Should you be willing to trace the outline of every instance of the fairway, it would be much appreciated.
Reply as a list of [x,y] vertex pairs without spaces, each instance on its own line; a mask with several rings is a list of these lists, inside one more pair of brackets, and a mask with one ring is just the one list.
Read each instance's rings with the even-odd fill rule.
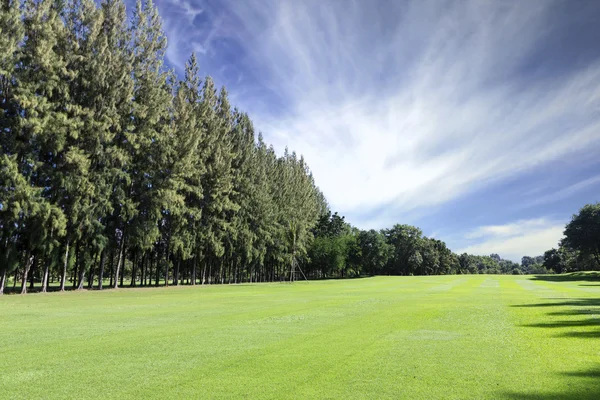
[[600,334],[600,282],[584,278],[480,275],[415,277],[386,277],[288,284],[228,285],[204,287],[179,287],[3,296],[0,301],[0,399],[211,398],[281,399],[285,398],[374,399],[596,399],[600,397]]

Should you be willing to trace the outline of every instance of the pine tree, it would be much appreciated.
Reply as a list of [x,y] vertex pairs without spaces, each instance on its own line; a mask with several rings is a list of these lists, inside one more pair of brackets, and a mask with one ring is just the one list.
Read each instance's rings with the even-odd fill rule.
[[233,157],[231,146],[232,117],[227,97],[226,91],[223,89],[217,98],[212,78],[207,77],[202,88],[202,98],[199,109],[203,129],[206,133],[202,144],[206,152],[204,159],[206,168],[206,172],[202,178],[203,198],[202,205],[202,216],[200,238],[204,260],[204,265],[202,281],[206,282],[206,270],[208,265],[208,281],[212,284],[212,267],[222,266],[219,260],[225,253],[224,240],[231,228],[227,218],[228,213],[237,208],[230,198],[232,188],[231,161]]
[[281,163],[277,156],[273,147],[269,146],[265,151],[265,170],[267,178],[267,183],[263,186],[266,191],[272,206],[270,215],[272,219],[272,223],[268,225],[269,235],[270,241],[267,246],[267,251],[265,257],[266,262],[271,266],[271,275],[273,280],[281,279],[282,273],[279,267],[285,262],[285,254],[284,227],[282,224],[283,219],[282,215],[284,207],[281,188],[284,183],[281,179]]
[[105,217],[110,209],[109,195],[111,191],[106,178],[106,166],[111,164],[110,160],[113,154],[107,148],[112,136],[104,110],[107,99],[103,90],[106,66],[102,53],[104,43],[101,39],[102,28],[104,21],[103,13],[92,0],[76,0],[71,3],[65,18],[67,23],[68,33],[65,47],[65,58],[69,61],[68,69],[74,71],[70,84],[71,102],[78,107],[81,125],[76,144],[81,154],[87,161],[88,192],[78,198],[78,204],[73,210],[79,214],[78,223],[79,231],[77,236],[72,237],[71,241],[76,242],[79,250],[76,257],[77,263],[75,267],[78,272],[77,280],[79,289],[83,288],[84,280],[88,272],[92,274],[94,261],[105,246],[108,240],[105,234]]
[[22,21],[22,16],[20,6],[20,2],[16,0],[3,0],[0,6],[0,133],[0,154],[14,154],[16,151],[16,142],[17,138],[19,109],[18,104],[14,97],[15,88],[17,83],[17,78],[15,74],[15,67],[20,59],[20,49],[19,45],[23,38],[24,32]]
[[269,247],[273,246],[273,236],[277,230],[277,224],[272,185],[269,179],[269,150],[264,141],[262,134],[259,133],[251,169],[253,171],[252,180],[252,194],[248,214],[254,219],[251,223],[254,229],[256,238],[253,249],[255,264],[263,267],[265,280],[269,280],[273,279],[273,273],[266,270],[267,254]]
[[[3,0],[0,6],[0,162],[0,182],[3,182],[0,193],[0,283],[0,294],[3,294],[7,274],[13,271],[18,265],[16,228],[15,223],[20,212],[19,208],[23,200],[18,198],[28,196],[24,194],[16,194],[17,200],[12,200],[16,205],[10,206],[10,197],[15,197],[15,192],[11,193],[9,182],[22,182],[16,156],[8,157],[18,152],[19,124],[19,113],[20,109],[14,95],[17,79],[15,72],[15,67],[20,59],[20,49],[19,44],[23,38],[24,33],[20,6],[20,2],[15,0]],[[13,185],[13,191],[18,191]]]
[[[198,114],[200,85],[196,58],[193,53],[186,65],[185,80],[179,83],[175,96],[174,103],[173,135],[171,145],[171,161],[172,167],[171,186],[177,195],[178,207],[170,210],[172,243],[171,248],[177,259],[177,268],[174,274],[174,284],[178,284],[179,278],[179,266],[181,262],[194,258],[197,254],[198,229],[202,213],[201,204],[203,194],[200,176],[204,175],[203,150],[200,146],[204,139],[204,133],[200,123]],[[194,259],[191,273],[192,285],[196,280],[196,259]]]
[[293,280],[293,272],[295,263],[306,254],[308,245],[312,237],[311,229],[316,223],[320,209],[318,192],[303,158],[298,159],[295,153],[291,153],[286,149],[282,158],[278,160],[277,165],[278,169],[277,174],[278,195],[276,199],[279,213],[278,218],[280,222],[281,229],[277,238],[284,253],[279,258],[290,267],[289,279]]
[[15,72],[20,83],[14,95],[20,106],[19,142],[23,144],[17,151],[21,170],[28,178],[32,185],[45,188],[42,196],[59,206],[63,213],[69,217],[67,230],[72,238],[82,237],[82,224],[85,219],[93,191],[89,179],[89,159],[80,146],[80,136],[82,125],[82,109],[71,99],[73,82],[77,79],[78,67],[74,61],[75,54],[71,51],[74,45],[63,20],[65,9],[62,3],[48,0],[38,1],[25,1],[24,27],[26,39],[22,48],[21,62]]
[[6,275],[17,267],[19,263],[23,262],[22,285],[21,293],[27,293],[26,279],[36,257],[43,260],[51,254],[57,246],[57,240],[65,234],[66,218],[60,209],[47,201],[42,195],[43,189],[33,187],[19,171],[16,156],[1,155],[0,160],[0,180],[3,184],[0,194],[0,225],[2,232],[0,248],[2,252],[0,275],[0,294],[3,293]]
[[6,155],[0,155],[0,182],[4,182],[0,188],[0,241],[0,294],[3,294],[7,274],[15,270],[18,266],[20,260],[21,238],[25,229],[24,220],[30,212],[29,208],[30,200],[33,195],[31,189],[26,180],[20,172],[16,160],[16,155],[10,157]]
[[252,250],[255,237],[250,224],[250,218],[248,214],[252,195],[251,168],[254,146],[254,132],[247,116],[235,111],[235,122],[231,138],[233,155],[231,167],[232,171],[232,192],[230,196],[233,203],[237,206],[237,210],[232,210],[228,213],[229,225],[231,234],[226,238],[226,262],[229,269],[236,269],[231,266],[249,265],[252,261],[253,254]]
[[108,258],[109,246],[113,249],[119,247],[116,238],[120,228],[136,214],[135,199],[128,196],[131,183],[128,168],[131,158],[127,145],[127,136],[132,128],[131,120],[133,92],[132,61],[132,53],[130,47],[130,36],[124,2],[118,0],[106,0],[101,2],[102,18],[96,46],[97,50],[94,65],[94,78],[92,83],[94,103],[94,120],[96,124],[98,151],[99,156],[95,164],[96,174],[95,186],[100,203],[99,207],[105,214],[99,219],[103,222],[104,234],[98,236],[99,265],[98,276],[98,288],[102,289],[106,262]]
[[[172,93],[168,81],[168,75],[163,66],[166,41],[156,7],[148,0],[144,5],[138,0],[133,20],[133,70],[134,82],[132,118],[134,127],[132,132],[128,134],[126,139],[131,157],[131,162],[128,171],[132,182],[128,197],[133,198],[137,205],[136,213],[130,221],[124,221],[117,231],[120,243],[117,260],[116,275],[120,274],[124,259],[127,239],[131,235],[131,246],[143,254],[156,246],[157,256],[157,273],[161,262],[167,276],[169,267],[169,244],[160,237],[159,223],[162,219],[162,207],[164,199],[160,197],[163,170],[161,170],[161,154],[169,136]],[[115,279],[115,287],[119,286]]]

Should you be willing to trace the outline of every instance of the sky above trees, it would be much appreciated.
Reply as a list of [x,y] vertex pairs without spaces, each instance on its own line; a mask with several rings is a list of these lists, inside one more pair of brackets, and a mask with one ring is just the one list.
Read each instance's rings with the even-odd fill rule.
[[196,51],[202,73],[211,74],[217,83],[227,85],[232,102],[254,117],[255,125],[281,154],[286,145],[304,155],[332,208],[360,228],[385,228],[398,222],[419,225],[425,234],[445,241],[452,250],[481,254],[499,253],[504,258],[519,260],[523,254],[536,255],[555,245],[572,213],[584,204],[597,201],[600,140],[600,33],[600,3],[594,0],[568,1],[379,1],[343,0],[298,2],[267,0],[156,0],[168,39],[167,61],[181,75],[190,52]]

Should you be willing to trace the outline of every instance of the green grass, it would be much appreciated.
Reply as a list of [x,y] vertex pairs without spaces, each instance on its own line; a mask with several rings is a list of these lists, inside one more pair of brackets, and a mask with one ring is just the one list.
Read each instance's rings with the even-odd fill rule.
[[0,398],[21,399],[47,398],[66,399],[146,398],[361,399],[600,399],[600,281],[586,274],[579,277],[474,276],[388,277],[303,283],[117,290],[3,296],[0,300]]

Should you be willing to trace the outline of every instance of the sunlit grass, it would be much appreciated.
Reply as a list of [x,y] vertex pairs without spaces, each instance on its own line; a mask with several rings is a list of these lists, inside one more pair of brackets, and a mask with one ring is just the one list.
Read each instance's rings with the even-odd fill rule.
[[519,276],[439,276],[435,277],[389,277],[304,283],[134,289],[3,296],[0,300],[0,398],[20,399],[43,398],[272,398],[357,398],[457,399],[476,398],[547,398],[600,399],[599,369],[600,349],[600,284],[591,277],[540,278]]

